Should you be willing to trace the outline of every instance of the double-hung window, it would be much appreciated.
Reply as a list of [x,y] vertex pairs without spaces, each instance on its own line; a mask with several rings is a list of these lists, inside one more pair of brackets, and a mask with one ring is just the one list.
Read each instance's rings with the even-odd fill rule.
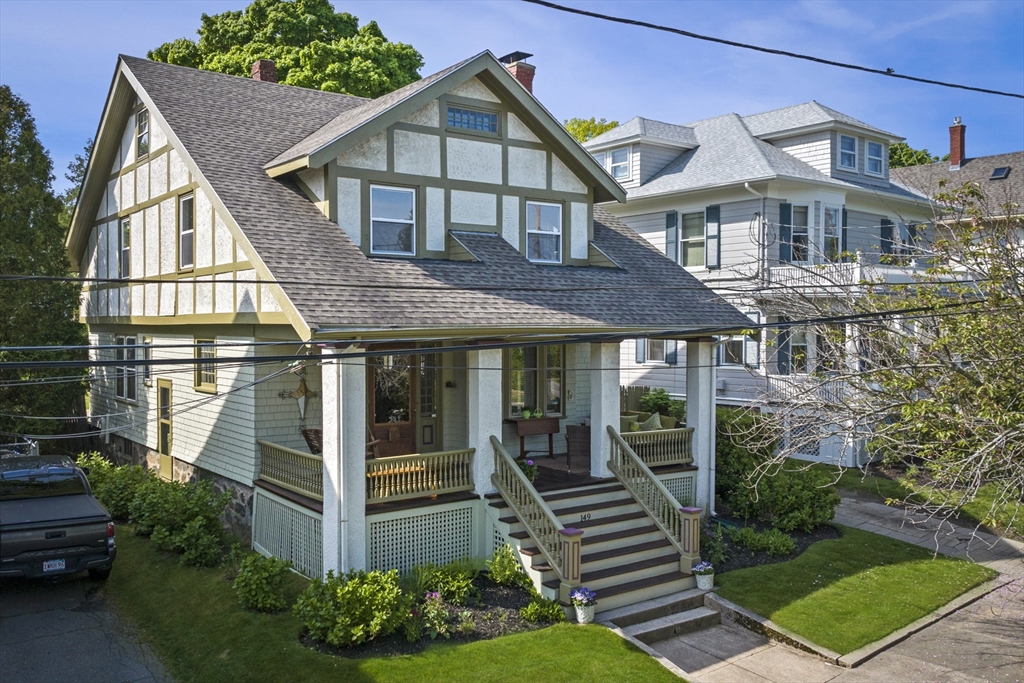
[[564,414],[563,391],[565,384],[565,347],[560,345],[519,348],[509,349],[506,353],[507,378],[506,378],[508,413],[509,417],[516,418],[522,417],[524,410],[529,410],[533,414],[541,414],[545,416],[558,416]]
[[195,233],[194,196],[190,194],[179,198],[178,221],[179,265],[179,269],[183,270],[193,268],[195,261]]
[[211,361],[216,358],[216,351],[215,340],[204,340],[196,339],[195,344],[195,356],[194,389],[206,392],[216,392],[217,388],[216,371],[216,363]]
[[841,208],[825,207],[824,211],[823,234],[824,241],[822,246],[825,259],[830,262],[838,262],[840,259],[842,238],[841,233],[842,227]]
[[148,363],[152,358],[152,338],[146,338],[142,339],[142,345],[140,351],[141,360],[146,362],[141,365],[141,371],[144,385],[148,386],[152,386],[152,366]]
[[883,146],[880,142],[866,142],[866,173],[877,176],[884,176]]
[[685,267],[700,267],[705,265],[705,222],[704,211],[681,214],[680,237],[680,264]]
[[130,261],[131,254],[130,231],[131,226],[129,218],[125,217],[120,221],[119,240],[119,258],[118,271],[120,279],[128,279],[130,276]]
[[809,208],[806,206],[792,206],[792,221],[791,242],[792,246],[791,255],[793,262],[809,262]]
[[610,165],[609,169],[612,177],[618,180],[627,180],[630,176],[630,151],[628,147],[616,149],[611,151],[609,155]]
[[646,362],[666,362],[666,340],[660,339],[647,339],[647,347]]
[[370,253],[397,255],[415,255],[415,246],[416,194],[415,189],[384,186],[370,186]]
[[808,371],[808,336],[806,330],[801,328],[792,328],[789,340],[790,364],[790,374],[806,374]]
[[115,372],[115,397],[121,400],[133,402],[137,401],[137,374],[135,361],[136,357],[136,337],[118,336],[115,339],[115,357],[118,364],[114,366]]
[[527,250],[527,256],[530,261],[538,263],[561,263],[562,208],[561,204],[556,204],[527,201],[526,206]]
[[839,142],[840,146],[839,153],[839,168],[856,171],[857,167],[857,140],[854,136],[839,135]]
[[744,353],[745,337],[741,335],[736,335],[727,338],[720,346],[720,364],[724,366],[740,366],[744,364]]
[[137,158],[141,158],[149,153],[150,140],[149,129],[149,117],[148,110],[144,109],[136,114],[136,146]]

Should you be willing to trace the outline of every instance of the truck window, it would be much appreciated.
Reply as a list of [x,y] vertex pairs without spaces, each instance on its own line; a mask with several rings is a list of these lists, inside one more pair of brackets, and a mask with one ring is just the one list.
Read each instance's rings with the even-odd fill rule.
[[8,500],[71,495],[83,495],[87,493],[84,483],[75,471],[61,468],[45,470],[16,470],[0,472],[0,500]]

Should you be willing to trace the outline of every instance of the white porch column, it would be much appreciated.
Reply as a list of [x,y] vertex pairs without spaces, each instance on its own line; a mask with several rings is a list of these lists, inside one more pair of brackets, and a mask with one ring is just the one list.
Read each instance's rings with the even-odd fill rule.
[[494,471],[494,450],[490,442],[491,435],[502,438],[502,351],[498,349],[481,349],[467,352],[467,380],[468,446],[476,449],[473,458],[473,472],[475,491],[479,496],[496,491],[491,481],[491,475]]
[[617,431],[620,425],[620,343],[591,343],[591,451],[590,474],[596,478],[606,478],[614,476],[608,466],[611,449],[611,440],[606,427],[611,424]]
[[715,409],[716,403],[714,353],[714,341],[688,340],[686,344],[687,354],[686,382],[687,418],[687,427],[694,429],[692,442],[694,462],[697,468],[696,506],[712,512],[714,508]]
[[340,362],[326,361],[322,371],[323,429],[323,568],[325,573],[332,568],[336,573],[366,568],[365,489],[366,417],[366,367],[364,358],[353,358]]

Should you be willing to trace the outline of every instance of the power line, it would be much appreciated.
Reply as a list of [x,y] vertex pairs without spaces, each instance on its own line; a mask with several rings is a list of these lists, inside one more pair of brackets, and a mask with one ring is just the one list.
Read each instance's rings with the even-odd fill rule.
[[1024,94],[1013,93],[899,74],[890,68],[884,70],[825,59],[809,55],[754,45],[700,34],[680,29],[638,20],[615,16],[568,7],[544,0],[522,0],[525,2],[564,12],[627,25],[631,25],[684,36],[691,38],[764,53],[793,58],[836,67],[938,86],[1020,99],[1024,99]]

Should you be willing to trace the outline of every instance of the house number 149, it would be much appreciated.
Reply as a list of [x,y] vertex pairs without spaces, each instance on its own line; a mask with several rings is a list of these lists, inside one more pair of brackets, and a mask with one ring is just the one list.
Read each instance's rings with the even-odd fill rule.
[[580,520],[581,522],[585,522],[591,519],[591,513],[580,514]]

